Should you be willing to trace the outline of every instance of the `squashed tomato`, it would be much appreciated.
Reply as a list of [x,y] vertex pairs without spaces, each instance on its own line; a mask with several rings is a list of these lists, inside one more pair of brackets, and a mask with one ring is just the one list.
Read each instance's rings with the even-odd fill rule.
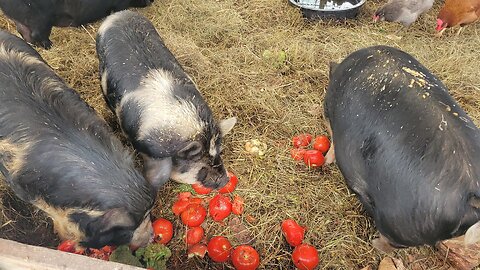
[[234,191],[236,187],[238,182],[238,178],[232,173],[231,172],[227,172],[227,176],[229,177],[229,181],[223,188],[219,189],[219,192],[222,193],[230,193]]
[[293,137],[292,140],[293,146],[296,148],[305,147],[309,145],[312,139],[312,135],[307,133],[303,134],[301,134]]
[[176,215],[178,216],[179,215],[191,204],[201,204],[203,203],[203,199],[202,198],[186,197],[188,198],[183,198],[178,200],[173,204],[172,208],[172,212]]
[[304,155],[307,150],[302,148],[295,148],[290,150],[291,154],[291,157],[295,160],[300,161],[304,159]]
[[204,257],[207,252],[207,247],[205,244],[199,243],[194,245],[189,248],[187,253],[189,258],[196,256],[198,256],[202,258],[204,258]]
[[230,254],[232,246],[227,238],[220,236],[216,236],[211,238],[207,245],[208,254],[211,259],[215,262],[226,262],[230,258]]
[[57,248],[57,250],[65,252],[73,253],[78,254],[83,254],[85,250],[82,248],[77,248],[76,242],[72,240],[66,240],[62,242],[61,242]]
[[168,220],[163,218],[159,218],[152,223],[152,225],[154,233],[154,241],[161,244],[165,244],[169,242],[172,238],[173,234],[173,227],[172,223]]
[[322,135],[315,138],[313,146],[314,149],[323,152],[321,153],[325,153],[329,150],[330,146],[330,142],[327,136]]
[[232,260],[232,264],[233,264],[236,270],[253,270],[257,269],[260,263],[260,260],[258,252],[252,247],[247,245],[240,245],[234,249],[231,255]]
[[232,205],[229,198],[224,196],[220,194],[218,194],[210,200],[209,207],[209,211],[210,215],[214,221],[220,221],[224,219],[230,215],[232,209]]
[[172,212],[176,215],[178,216],[179,215],[187,208],[190,203],[188,199],[182,199],[184,200],[179,200],[174,203],[172,207]]
[[241,215],[244,209],[244,199],[241,197],[237,195],[235,195],[233,200],[232,207],[232,213],[236,215]]
[[203,239],[204,233],[204,229],[200,226],[196,227],[192,227],[187,229],[185,236],[185,241],[187,245],[188,246],[192,246],[198,243]]
[[302,244],[295,247],[295,248],[292,254],[292,259],[296,267],[301,270],[312,270],[317,266],[319,262],[319,258],[318,253],[316,248],[308,244]]
[[196,227],[201,225],[207,215],[206,210],[202,205],[196,204],[190,204],[186,209],[186,210],[181,213],[181,219],[183,223],[184,224],[190,227]]
[[305,228],[301,226],[295,221],[291,219],[288,219],[283,221],[281,225],[282,231],[288,243],[292,246],[296,246],[300,245],[303,241],[305,232]]
[[193,195],[189,192],[179,192],[177,195],[177,199],[180,200],[184,200],[188,199]]
[[203,199],[201,198],[190,198],[189,201],[190,204],[199,204],[199,205],[203,204]]
[[192,187],[197,194],[204,195],[208,194],[213,190],[212,188],[208,188],[200,184],[192,184]]
[[304,155],[304,160],[305,164],[309,167],[319,167],[323,165],[325,160],[325,159],[321,152],[317,150],[307,150]]
[[108,261],[109,259],[110,254],[107,252],[103,251],[103,249],[99,249],[89,248],[87,253],[88,257],[99,259],[103,260]]

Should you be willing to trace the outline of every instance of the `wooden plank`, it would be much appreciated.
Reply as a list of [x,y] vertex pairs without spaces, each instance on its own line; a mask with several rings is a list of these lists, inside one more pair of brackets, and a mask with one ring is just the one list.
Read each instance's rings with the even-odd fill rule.
[[1,239],[0,237],[0,270],[70,270],[83,270],[87,269],[104,270],[139,270],[144,269],[113,262],[109,262],[80,255],[68,253],[42,247],[28,245],[9,240]]

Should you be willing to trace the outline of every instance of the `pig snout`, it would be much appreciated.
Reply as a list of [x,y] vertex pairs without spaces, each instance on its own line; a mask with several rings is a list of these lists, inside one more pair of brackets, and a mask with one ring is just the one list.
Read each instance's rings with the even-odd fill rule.
[[138,227],[134,232],[130,244],[130,249],[135,250],[139,248],[147,245],[153,238],[153,230],[151,221],[149,215]]
[[228,183],[229,179],[225,170],[222,165],[222,169],[219,171],[215,168],[204,167],[199,171],[197,179],[203,186],[211,188],[216,189],[222,188],[224,186]]

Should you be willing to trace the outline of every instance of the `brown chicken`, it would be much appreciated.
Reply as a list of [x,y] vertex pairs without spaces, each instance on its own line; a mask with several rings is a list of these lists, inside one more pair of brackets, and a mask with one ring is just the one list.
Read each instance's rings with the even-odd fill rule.
[[445,30],[447,28],[458,26],[462,27],[463,26],[474,22],[480,19],[480,0],[446,0],[444,5],[440,11],[437,17],[437,24],[436,29],[439,33],[438,32],[439,37]]

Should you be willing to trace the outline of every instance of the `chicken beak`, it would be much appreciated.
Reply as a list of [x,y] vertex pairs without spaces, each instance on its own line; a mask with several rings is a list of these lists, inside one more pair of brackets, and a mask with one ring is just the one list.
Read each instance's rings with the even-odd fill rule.
[[438,32],[437,32],[435,36],[437,37],[441,37],[443,34],[443,33],[446,29],[447,28],[443,28],[443,29]]

